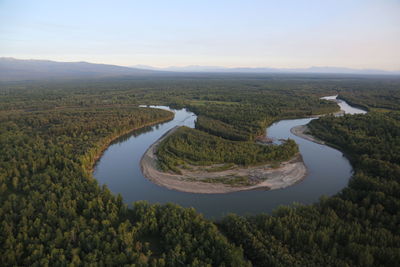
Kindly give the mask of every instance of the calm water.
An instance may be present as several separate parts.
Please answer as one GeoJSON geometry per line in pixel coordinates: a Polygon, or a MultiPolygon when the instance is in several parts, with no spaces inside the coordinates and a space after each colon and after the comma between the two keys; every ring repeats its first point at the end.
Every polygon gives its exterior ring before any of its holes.
{"type": "Polygon", "coordinates": [[[338,99],[336,99],[337,97],[337,95],[333,96],[322,97],[322,99],[329,100],[336,100],[341,109],[345,111],[346,114],[363,114],[367,113],[367,111],[354,107],[351,106],[346,102],[342,100],[338,99]]]}
{"type": "MultiPolygon", "coordinates": [[[[290,133],[290,129],[295,126],[307,124],[312,118],[279,121],[267,128],[268,136],[278,139],[283,138],[293,138],[298,144],[308,171],[306,178],[297,184],[285,189],[269,191],[249,191],[224,194],[200,194],[186,193],[172,190],[153,184],[142,175],[139,164],[142,156],[147,149],[151,145],[167,131],[177,125],[185,125],[193,128],[196,117],[193,113],[183,110],[174,110],[175,118],[171,121],[142,129],[120,138],[110,145],[96,165],[94,175],[100,184],[106,184],[112,192],[121,194],[126,203],[131,203],[140,200],[146,200],[152,203],[162,203],[173,202],[185,207],[194,207],[197,211],[202,213],[209,218],[219,218],[228,213],[236,213],[242,215],[269,212],[280,205],[288,205],[295,202],[306,204],[315,202],[323,195],[329,196],[338,192],[347,185],[352,173],[352,167],[340,151],[302,139],[290,133]]],[[[351,114],[366,112],[352,107],[342,100],[339,104],[344,111],[351,114]]],[[[167,107],[157,106],[161,108],[171,110],[167,107]]]]}

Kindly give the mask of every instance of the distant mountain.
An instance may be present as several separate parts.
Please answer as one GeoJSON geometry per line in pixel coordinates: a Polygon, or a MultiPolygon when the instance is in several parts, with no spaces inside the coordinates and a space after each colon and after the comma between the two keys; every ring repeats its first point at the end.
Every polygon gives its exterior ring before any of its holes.
{"type": "Polygon", "coordinates": [[[150,66],[142,65],[136,65],[131,67],[133,67],[151,70],[158,70],[180,72],[207,72],[230,73],[309,73],[342,74],[356,74],[391,75],[400,75],[400,71],[389,71],[374,69],[356,69],[337,67],[315,67],[315,66],[308,68],[269,68],[265,67],[253,68],[246,67],[240,68],[231,68],[216,66],[203,66],[193,65],[180,67],[176,66],[172,66],[164,68],[158,68],[150,66]]]}
{"type": "Polygon", "coordinates": [[[315,67],[299,69],[269,68],[230,68],[215,66],[200,66],[194,65],[182,67],[176,67],[158,68],[145,65],[137,65],[130,67],[102,64],[97,64],[85,62],[60,62],[45,60],[25,60],[10,58],[0,57],[0,81],[11,81],[64,79],[93,78],[119,77],[123,76],[130,77],[157,76],[180,76],[184,73],[199,73],[199,75],[203,75],[207,73],[245,73],[254,74],[259,73],[263,74],[270,73],[311,73],[326,74],[330,73],[345,74],[393,75],[400,75],[400,71],[390,71],[367,69],[356,69],[332,67],[315,67]]]}
{"type": "Polygon", "coordinates": [[[127,76],[145,76],[154,74],[159,72],[150,70],[103,64],[96,64],[84,62],[59,62],[44,60],[25,60],[10,58],[4,58],[0,58],[0,81],[13,81],[28,80],[51,79],[57,79],[61,78],[65,79],[76,78],[95,78],[104,77],[127,76]]]}
{"type": "Polygon", "coordinates": [[[307,72],[316,73],[332,73],[351,74],[365,74],[386,75],[400,75],[400,71],[390,71],[375,69],[354,69],[350,68],[334,67],[311,67],[306,69],[305,70],[304,68],[302,72],[307,71],[307,72]]]}

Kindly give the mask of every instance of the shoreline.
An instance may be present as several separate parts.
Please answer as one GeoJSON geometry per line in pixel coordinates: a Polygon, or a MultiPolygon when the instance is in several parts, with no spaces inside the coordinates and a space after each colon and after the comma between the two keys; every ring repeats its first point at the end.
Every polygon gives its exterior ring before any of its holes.
{"type": "Polygon", "coordinates": [[[323,141],[307,133],[308,131],[309,130],[307,125],[297,125],[299,126],[295,126],[290,129],[290,132],[295,135],[306,140],[322,145],[326,145],[327,144],[323,141]]]}
{"type": "Polygon", "coordinates": [[[95,169],[96,165],[104,153],[108,148],[112,142],[123,136],[131,133],[134,131],[147,127],[156,125],[160,123],[166,122],[173,119],[174,117],[173,111],[171,115],[165,118],[154,121],[149,122],[137,127],[136,127],[123,131],[119,134],[115,136],[105,140],[101,145],[99,149],[100,151],[96,152],[94,157],[92,158],[90,164],[84,169],[93,176],[93,173],[95,169]]]}
{"type": "Polygon", "coordinates": [[[182,174],[176,174],[159,170],[157,166],[157,161],[156,150],[159,143],[177,130],[180,126],[175,126],[161,137],[146,150],[140,161],[140,166],[143,174],[147,179],[156,184],[170,189],[183,192],[205,194],[220,194],[253,190],[272,190],[285,188],[299,182],[305,178],[307,173],[306,167],[300,154],[298,154],[288,161],[281,162],[279,168],[272,168],[270,164],[237,168],[218,172],[207,173],[205,172],[192,172],[186,171],[182,174]],[[251,175],[261,177],[265,180],[253,185],[239,186],[233,186],[221,183],[213,183],[201,182],[202,179],[227,177],[234,175],[248,176],[251,175]],[[196,179],[194,181],[189,179],[196,179]]]}

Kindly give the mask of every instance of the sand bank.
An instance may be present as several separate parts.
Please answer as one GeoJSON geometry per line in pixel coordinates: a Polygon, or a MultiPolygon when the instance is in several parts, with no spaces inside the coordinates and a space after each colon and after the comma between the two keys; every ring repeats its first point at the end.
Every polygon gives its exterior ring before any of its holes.
{"type": "Polygon", "coordinates": [[[179,127],[175,127],[162,136],[159,140],[149,147],[141,159],[140,163],[143,175],[153,182],[157,184],[171,189],[185,192],[209,194],[226,193],[249,190],[254,190],[258,189],[267,190],[271,190],[283,188],[290,186],[302,180],[306,175],[306,167],[303,162],[301,155],[299,154],[294,157],[289,161],[283,162],[273,168],[270,164],[246,167],[236,167],[231,169],[218,172],[196,171],[182,170],[182,174],[176,174],[159,170],[157,166],[157,161],[156,150],[159,143],[165,138],[174,132],[179,127]],[[221,183],[216,183],[202,182],[202,180],[217,178],[225,178],[227,177],[247,177],[253,181],[257,181],[257,183],[245,186],[237,185],[232,185],[221,183]]]}
{"type": "Polygon", "coordinates": [[[324,145],[325,143],[326,142],[322,141],[308,133],[309,129],[308,129],[307,125],[298,125],[300,126],[296,126],[290,129],[291,133],[297,136],[307,140],[310,141],[320,144],[324,145]]]}

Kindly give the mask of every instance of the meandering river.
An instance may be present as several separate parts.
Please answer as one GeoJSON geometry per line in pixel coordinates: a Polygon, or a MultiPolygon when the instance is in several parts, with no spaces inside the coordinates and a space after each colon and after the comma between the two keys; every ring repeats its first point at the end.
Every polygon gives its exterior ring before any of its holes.
{"type": "MultiPolygon", "coordinates": [[[[345,187],[352,174],[352,168],[349,162],[340,151],[324,145],[317,144],[294,135],[289,131],[292,127],[306,124],[315,118],[287,120],[281,120],[267,128],[268,136],[275,139],[290,138],[295,140],[298,145],[308,171],[306,178],[297,184],[284,189],[268,191],[247,191],[224,194],[197,194],[174,191],[154,184],[143,176],[140,167],[140,160],[147,148],[162,136],[165,132],[178,125],[184,125],[193,128],[197,116],[185,109],[174,110],[164,106],[153,106],[151,107],[166,109],[175,112],[174,120],[137,130],[114,141],[103,154],[94,169],[94,177],[102,184],[106,184],[111,191],[116,194],[121,194],[126,203],[131,203],[140,200],[145,200],[151,203],[175,203],[185,207],[192,207],[209,218],[219,218],[229,213],[235,213],[241,215],[263,213],[268,213],[280,205],[289,205],[295,203],[309,204],[315,202],[323,195],[328,196],[335,194],[345,187]]],[[[345,113],[352,114],[366,113],[365,111],[351,106],[344,101],[338,99],[338,104],[345,113]]],[[[337,96],[329,96],[324,99],[334,100],[337,96]]]]}

